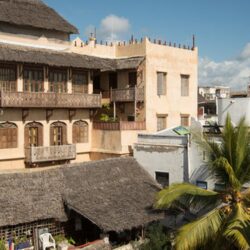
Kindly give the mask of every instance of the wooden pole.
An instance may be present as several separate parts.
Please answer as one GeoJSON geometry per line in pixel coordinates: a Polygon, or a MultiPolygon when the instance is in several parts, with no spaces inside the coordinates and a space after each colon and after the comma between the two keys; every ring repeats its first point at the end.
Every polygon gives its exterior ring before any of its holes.
{"type": "Polygon", "coordinates": [[[116,119],[116,103],[114,100],[113,105],[113,118],[115,122],[116,119]]]}
{"type": "Polygon", "coordinates": [[[134,121],[136,121],[136,115],[137,101],[137,88],[135,85],[134,90],[134,121]]]}

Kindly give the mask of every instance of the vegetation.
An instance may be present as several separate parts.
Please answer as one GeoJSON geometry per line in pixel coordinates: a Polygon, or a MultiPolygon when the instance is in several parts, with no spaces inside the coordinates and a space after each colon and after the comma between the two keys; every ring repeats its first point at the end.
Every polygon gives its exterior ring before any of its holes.
{"type": "Polygon", "coordinates": [[[5,243],[6,245],[6,243],[4,239],[0,239],[0,250],[7,250],[6,247],[5,243]]]}
{"type": "Polygon", "coordinates": [[[146,231],[146,233],[145,235],[147,240],[138,248],[141,250],[166,250],[171,249],[171,245],[170,240],[167,235],[165,230],[163,226],[157,223],[153,223],[155,224],[150,225],[146,231]]]}
{"type": "Polygon", "coordinates": [[[205,138],[200,140],[200,145],[208,152],[209,158],[208,167],[209,173],[216,181],[224,186],[223,190],[216,191],[205,190],[188,183],[178,184],[174,184],[158,193],[155,206],[158,208],[169,208],[178,207],[184,209],[185,211],[189,210],[196,211],[197,219],[179,228],[176,235],[174,243],[176,250],[205,249],[249,249],[250,247],[250,188],[246,188],[246,184],[250,182],[250,134],[243,118],[235,128],[234,128],[228,115],[222,135],[222,140],[221,145],[205,138]]]}
{"type": "Polygon", "coordinates": [[[76,243],[72,237],[70,237],[68,238],[61,234],[59,235],[54,236],[54,241],[55,239],[56,245],[57,245],[63,242],[66,242],[72,245],[76,245],[74,244],[76,243]]]}

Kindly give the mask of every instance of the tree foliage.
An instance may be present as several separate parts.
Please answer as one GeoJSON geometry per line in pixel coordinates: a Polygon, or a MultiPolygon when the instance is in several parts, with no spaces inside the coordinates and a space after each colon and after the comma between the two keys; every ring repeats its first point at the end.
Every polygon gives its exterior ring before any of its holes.
{"type": "Polygon", "coordinates": [[[207,249],[203,246],[212,245],[214,249],[228,249],[236,247],[238,249],[250,249],[250,190],[246,184],[250,182],[250,134],[243,118],[235,128],[232,124],[229,114],[226,119],[225,126],[222,134],[221,143],[216,143],[210,139],[193,133],[193,136],[197,142],[209,155],[208,167],[210,176],[214,178],[219,183],[224,184],[225,189],[217,192],[208,190],[204,190],[194,185],[188,183],[174,184],[158,193],[155,205],[156,208],[170,208],[176,206],[177,203],[181,204],[187,209],[196,208],[197,219],[185,225],[178,229],[175,239],[175,250],[207,249]]]}

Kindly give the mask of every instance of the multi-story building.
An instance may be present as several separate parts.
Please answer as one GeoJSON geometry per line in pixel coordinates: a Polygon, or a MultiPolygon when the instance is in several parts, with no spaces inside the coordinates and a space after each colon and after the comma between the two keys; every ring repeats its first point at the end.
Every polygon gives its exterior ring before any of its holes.
{"type": "Polygon", "coordinates": [[[1,89],[0,116],[0,169],[12,168],[13,169],[36,165],[43,166],[71,161],[86,161],[103,158],[109,156],[119,156],[131,153],[133,143],[136,141],[138,131],[145,130],[149,132],[153,132],[177,125],[189,125],[191,117],[197,117],[197,70],[198,52],[194,44],[190,47],[156,41],[151,42],[147,37],[139,42],[133,38],[127,43],[98,44],[93,36],[85,43],[78,38],[71,42],[70,35],[78,32],[78,30],[40,0],[2,0],[0,4],[0,85],[1,89]]]}

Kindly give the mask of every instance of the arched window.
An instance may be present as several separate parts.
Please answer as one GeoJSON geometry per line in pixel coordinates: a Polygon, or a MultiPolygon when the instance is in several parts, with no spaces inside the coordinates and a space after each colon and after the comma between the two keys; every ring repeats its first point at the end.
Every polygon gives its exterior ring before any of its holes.
{"type": "Polygon", "coordinates": [[[65,123],[59,121],[51,124],[50,129],[50,143],[52,146],[55,145],[66,145],[67,143],[67,127],[65,123]]]}
{"type": "Polygon", "coordinates": [[[25,146],[26,147],[32,147],[43,146],[43,125],[40,123],[36,122],[33,122],[26,124],[25,129],[25,134],[24,132],[25,140],[24,138],[25,146]]]}
{"type": "Polygon", "coordinates": [[[15,123],[6,122],[0,124],[0,149],[9,148],[17,148],[17,140],[18,142],[17,133],[18,129],[15,123]]]}
{"type": "Polygon", "coordinates": [[[88,141],[88,123],[84,121],[75,121],[73,125],[73,142],[74,144],[79,143],[87,143],[88,141]]]}

